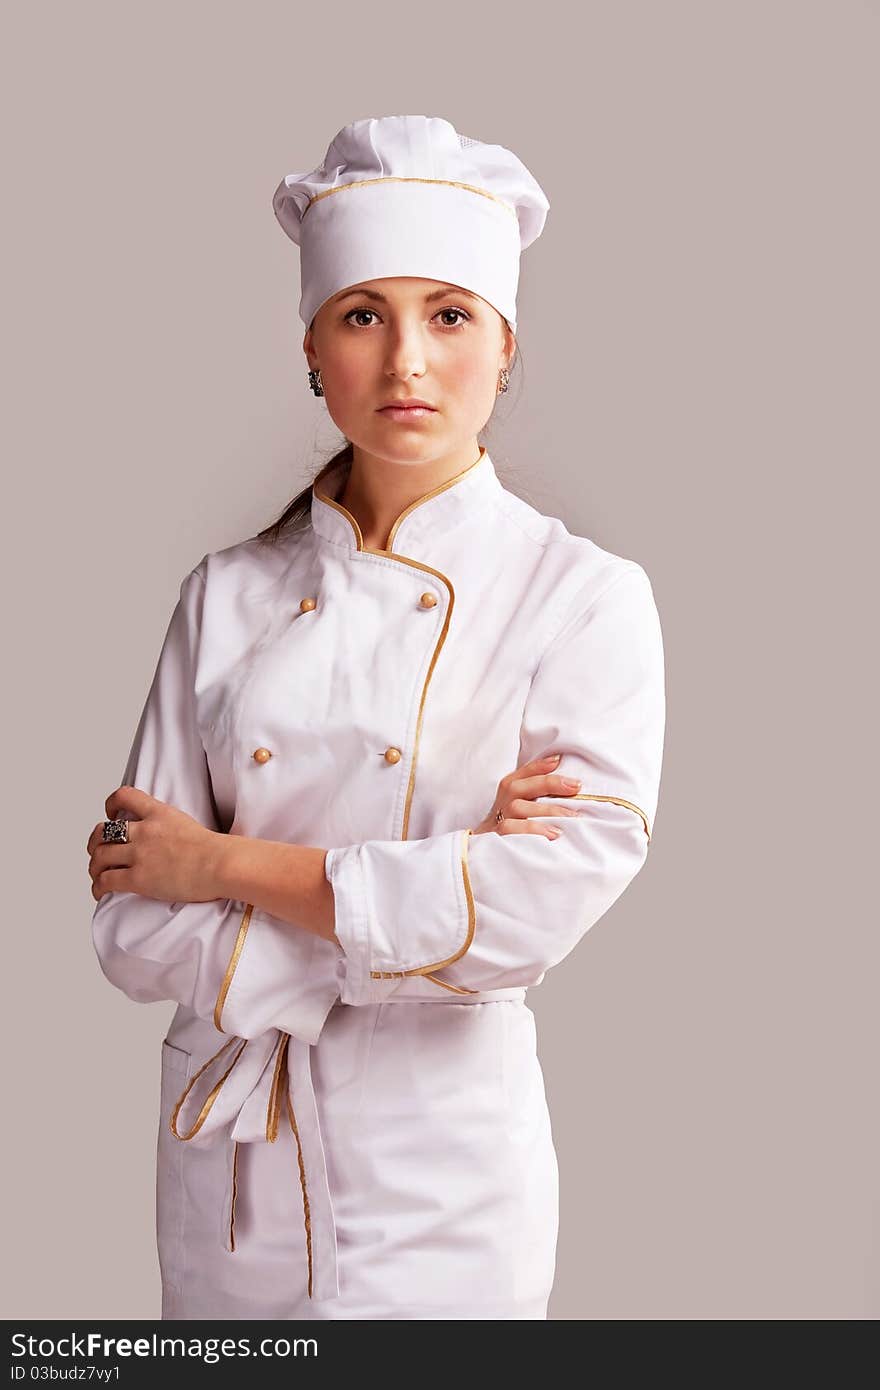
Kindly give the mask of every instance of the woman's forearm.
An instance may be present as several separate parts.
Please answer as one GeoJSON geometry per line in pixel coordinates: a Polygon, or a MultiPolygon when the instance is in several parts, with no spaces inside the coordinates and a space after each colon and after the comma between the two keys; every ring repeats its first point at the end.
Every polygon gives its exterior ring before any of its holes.
{"type": "Polygon", "coordinates": [[[219,835],[215,875],[217,896],[249,903],[289,923],[339,944],[335,931],[335,905],[333,891],[324,874],[326,849],[235,835],[219,835]]]}

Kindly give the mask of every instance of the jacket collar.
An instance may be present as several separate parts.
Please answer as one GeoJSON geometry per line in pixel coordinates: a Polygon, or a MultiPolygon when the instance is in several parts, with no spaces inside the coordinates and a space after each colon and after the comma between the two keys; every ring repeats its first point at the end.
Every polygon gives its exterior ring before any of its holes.
{"type": "MultiPolygon", "coordinates": [[[[391,529],[387,549],[370,553],[417,556],[432,540],[450,531],[477,513],[488,511],[504,490],[485,446],[480,446],[480,456],[475,463],[412,503],[398,516],[391,529]]],[[[315,478],[311,506],[311,521],[314,532],[328,542],[355,550],[372,550],[364,545],[362,533],[354,516],[336,500],[343,490],[348,471],[345,460],[326,466],[315,478]]]]}

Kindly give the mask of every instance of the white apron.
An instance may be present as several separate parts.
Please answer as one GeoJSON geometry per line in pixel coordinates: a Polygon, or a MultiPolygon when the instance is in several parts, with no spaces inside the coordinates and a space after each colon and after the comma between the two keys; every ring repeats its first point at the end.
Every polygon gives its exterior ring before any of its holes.
{"type": "Polygon", "coordinates": [[[158,1240],[165,1318],[547,1318],[558,1226],[558,1175],[527,987],[537,985],[617,899],[645,861],[658,799],[665,723],[664,660],[659,618],[646,571],[541,514],[503,487],[484,448],[476,463],[402,512],[383,551],[366,549],[355,518],[337,503],[345,466],[324,469],[316,485],[310,526],[272,546],[252,539],[209,554],[184,578],[122,779],[221,831],[326,848],[340,946],[243,902],[164,903],[127,893],[106,893],[93,912],[93,942],[106,977],[135,1001],[175,999],[179,1006],[163,1047],[157,1193],[158,1240]],[[551,750],[563,753],[558,771],[583,781],[578,796],[542,798],[580,809],[579,818],[556,817],[562,836],[475,834],[506,772],[551,750]]]}

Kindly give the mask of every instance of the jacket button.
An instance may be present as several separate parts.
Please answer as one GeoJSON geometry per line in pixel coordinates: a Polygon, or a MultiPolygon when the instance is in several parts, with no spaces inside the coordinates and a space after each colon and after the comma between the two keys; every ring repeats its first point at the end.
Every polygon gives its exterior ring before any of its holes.
{"type": "Polygon", "coordinates": [[[422,607],[427,609],[436,606],[438,601],[436,595],[431,592],[424,592],[420,598],[420,603],[422,607]]]}
{"type": "Polygon", "coordinates": [[[311,597],[300,600],[300,609],[302,612],[311,611],[316,608],[316,599],[311,597]]]}
{"type": "Polygon", "coordinates": [[[385,750],[384,758],[390,764],[395,764],[400,761],[402,755],[400,749],[394,747],[390,747],[385,750]]]}
{"type": "Polygon", "coordinates": [[[261,764],[265,763],[271,758],[272,754],[270,750],[264,747],[258,747],[252,755],[254,760],[261,764]]]}

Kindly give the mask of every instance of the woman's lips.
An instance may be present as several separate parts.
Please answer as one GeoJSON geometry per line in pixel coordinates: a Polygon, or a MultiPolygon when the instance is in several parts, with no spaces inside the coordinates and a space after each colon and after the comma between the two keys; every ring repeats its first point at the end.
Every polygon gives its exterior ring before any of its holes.
{"type": "Polygon", "coordinates": [[[390,419],[404,422],[413,421],[427,417],[437,412],[432,408],[421,406],[413,406],[409,407],[386,407],[377,412],[390,419]]]}

